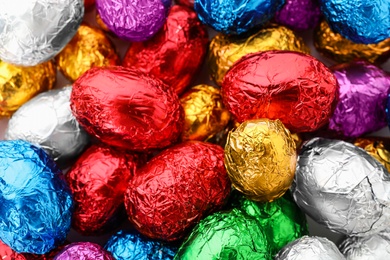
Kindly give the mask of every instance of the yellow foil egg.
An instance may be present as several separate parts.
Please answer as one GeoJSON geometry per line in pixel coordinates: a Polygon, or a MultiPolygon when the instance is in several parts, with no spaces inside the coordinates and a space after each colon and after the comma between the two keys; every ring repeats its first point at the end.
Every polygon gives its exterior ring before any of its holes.
{"type": "Polygon", "coordinates": [[[362,148],[373,157],[378,161],[390,172],[390,140],[388,139],[372,138],[359,138],[354,141],[354,145],[355,145],[362,148]]]}
{"type": "Polygon", "coordinates": [[[390,52],[390,38],[380,42],[376,44],[361,44],[355,43],[345,38],[339,34],[332,31],[326,21],[322,21],[319,26],[315,29],[314,36],[314,45],[318,52],[327,57],[341,63],[344,62],[349,62],[357,58],[361,58],[373,63],[378,62],[384,62],[389,56],[390,52]]]}
{"type": "Polygon", "coordinates": [[[246,121],[237,128],[229,133],[228,139],[225,148],[225,166],[234,187],[251,200],[263,202],[272,201],[282,196],[289,188],[293,180],[296,166],[297,156],[295,142],[288,129],[286,129],[282,122],[278,120],[260,119],[246,121]]]}
{"type": "Polygon", "coordinates": [[[237,60],[248,54],[261,51],[274,50],[287,50],[301,52],[309,54],[310,50],[305,44],[303,40],[299,37],[291,30],[283,26],[272,26],[262,29],[256,33],[246,38],[238,36],[230,36],[222,34],[215,35],[210,44],[208,58],[208,63],[210,70],[210,76],[220,87],[224,77],[227,72],[237,60]]]}
{"type": "Polygon", "coordinates": [[[214,87],[207,85],[198,85],[187,91],[180,99],[185,115],[184,131],[182,132],[182,141],[195,140],[204,141],[211,138],[226,128],[230,119],[230,114],[223,104],[220,90],[214,87]]]}
{"type": "Polygon", "coordinates": [[[56,80],[56,71],[54,63],[51,61],[30,67],[22,67],[13,65],[0,60],[0,117],[7,117],[11,115],[22,105],[39,93],[53,88],[56,80]]]}
{"type": "Polygon", "coordinates": [[[56,62],[59,69],[64,75],[67,78],[71,81],[75,81],[88,70],[93,67],[99,67],[115,65],[119,63],[119,58],[112,43],[102,30],[91,27],[85,24],[82,24],[74,37],[60,53],[56,57],[56,62]]]}

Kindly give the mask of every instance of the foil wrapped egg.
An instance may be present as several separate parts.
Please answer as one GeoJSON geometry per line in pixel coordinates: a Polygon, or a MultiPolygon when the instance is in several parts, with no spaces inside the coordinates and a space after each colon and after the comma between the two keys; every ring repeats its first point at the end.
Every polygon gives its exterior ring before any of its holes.
{"type": "Polygon", "coordinates": [[[180,5],[184,5],[188,7],[193,9],[194,7],[194,0],[176,0],[175,2],[180,5]]]}
{"type": "Polygon", "coordinates": [[[103,249],[100,245],[94,243],[88,242],[77,242],[69,245],[64,248],[59,254],[54,257],[54,260],[73,260],[77,259],[96,260],[114,260],[113,256],[108,252],[103,249]]]}
{"type": "Polygon", "coordinates": [[[390,140],[386,138],[372,137],[366,137],[364,138],[358,138],[353,141],[353,144],[364,149],[364,150],[378,161],[386,168],[389,173],[390,171],[390,140]]]}
{"type": "Polygon", "coordinates": [[[8,245],[4,244],[0,239],[0,259],[5,260],[27,260],[23,255],[16,252],[11,248],[8,245]]]}

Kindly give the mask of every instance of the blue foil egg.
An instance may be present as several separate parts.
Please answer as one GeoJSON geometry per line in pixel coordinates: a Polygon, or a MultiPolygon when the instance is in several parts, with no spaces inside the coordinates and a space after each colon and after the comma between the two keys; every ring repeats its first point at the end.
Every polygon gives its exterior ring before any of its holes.
{"type": "Polygon", "coordinates": [[[136,231],[131,230],[125,231],[121,230],[112,236],[106,244],[105,247],[106,250],[112,253],[112,254],[116,260],[142,260],[169,260],[173,259],[177,251],[177,247],[169,246],[159,241],[151,240],[142,236],[141,234],[136,231]]]}
{"type": "Polygon", "coordinates": [[[390,0],[321,0],[321,10],[330,26],[333,31],[337,32],[346,38],[354,42],[366,44],[376,43],[384,40],[390,37],[390,0]]]}
{"type": "Polygon", "coordinates": [[[62,173],[48,155],[41,149],[25,141],[18,140],[14,141],[0,141],[0,239],[14,250],[20,253],[22,252],[38,254],[43,254],[48,252],[63,243],[70,229],[73,204],[70,190],[62,176],[62,173]]]}
{"type": "Polygon", "coordinates": [[[281,9],[286,0],[211,0],[194,0],[194,7],[200,20],[204,23],[210,26],[216,30],[228,34],[241,34],[246,32],[253,28],[261,26],[273,18],[277,11],[281,9]]]}

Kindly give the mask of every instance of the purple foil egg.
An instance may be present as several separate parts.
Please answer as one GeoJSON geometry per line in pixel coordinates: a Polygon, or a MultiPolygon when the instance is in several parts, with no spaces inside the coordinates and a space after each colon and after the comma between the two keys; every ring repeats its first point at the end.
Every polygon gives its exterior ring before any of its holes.
{"type": "Polygon", "coordinates": [[[370,132],[376,131],[386,126],[386,121],[385,108],[387,99],[390,89],[390,76],[387,72],[376,66],[366,61],[355,61],[351,63],[338,65],[331,68],[338,81],[340,86],[339,94],[339,101],[333,115],[330,120],[329,129],[346,137],[354,138],[370,132]]]}
{"type": "Polygon", "coordinates": [[[169,8],[171,4],[171,1],[165,0],[96,0],[96,7],[99,14],[105,25],[116,35],[123,40],[134,41],[144,41],[152,37],[165,23],[169,8]]]}
{"type": "Polygon", "coordinates": [[[73,243],[65,247],[59,254],[55,256],[54,260],[73,260],[77,259],[90,260],[115,260],[111,253],[103,249],[100,245],[88,242],[76,242],[78,243],[73,243]]]}
{"type": "Polygon", "coordinates": [[[280,11],[277,12],[275,16],[275,21],[280,24],[291,28],[295,30],[305,30],[314,28],[318,24],[321,14],[319,5],[318,0],[286,0],[285,4],[280,11]]]}

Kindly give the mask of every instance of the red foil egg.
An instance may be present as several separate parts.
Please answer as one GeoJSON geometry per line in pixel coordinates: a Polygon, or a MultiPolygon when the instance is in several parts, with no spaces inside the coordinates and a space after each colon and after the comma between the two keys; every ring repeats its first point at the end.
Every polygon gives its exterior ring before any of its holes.
{"type": "Polygon", "coordinates": [[[86,131],[106,144],[130,150],[144,151],[149,149],[162,148],[173,144],[179,137],[183,127],[184,113],[177,96],[172,89],[157,79],[134,69],[130,69],[119,67],[92,68],[80,77],[73,85],[71,97],[71,108],[76,118],[86,131]]]}
{"type": "Polygon", "coordinates": [[[10,247],[4,243],[0,240],[0,259],[3,260],[27,260],[23,255],[16,252],[10,247]]]}
{"type": "Polygon", "coordinates": [[[184,5],[193,9],[194,7],[194,0],[176,0],[175,2],[179,5],[184,5]]]}
{"type": "Polygon", "coordinates": [[[156,156],[137,172],[136,176],[130,180],[125,196],[125,204],[129,219],[138,231],[151,238],[167,241],[173,241],[183,238],[190,229],[203,217],[221,208],[230,192],[230,182],[224,166],[224,152],[222,148],[216,145],[208,143],[195,141],[184,143],[168,148],[156,156]]]}
{"type": "Polygon", "coordinates": [[[72,192],[75,203],[75,209],[73,215],[73,228],[83,234],[95,234],[107,230],[109,224],[116,215],[121,206],[123,206],[124,194],[126,190],[128,181],[135,173],[137,166],[137,159],[135,156],[103,146],[93,145],[81,155],[66,176],[66,179],[72,192]]]}
{"type": "Polygon", "coordinates": [[[248,55],[235,63],[225,77],[222,86],[222,94],[225,105],[238,122],[243,122],[250,119],[268,118],[273,119],[280,119],[289,130],[296,133],[303,132],[313,132],[328,123],[337,102],[338,94],[338,83],[332,72],[322,63],[315,58],[311,56],[296,52],[282,51],[267,51],[248,55]]]}
{"type": "Polygon", "coordinates": [[[177,94],[182,93],[185,88],[189,85],[193,77],[202,64],[207,50],[208,40],[208,35],[205,28],[198,19],[196,13],[186,7],[175,5],[171,9],[164,27],[151,39],[147,41],[132,43],[129,48],[123,60],[123,66],[135,68],[152,75],[160,79],[175,90],[177,94]]]}

